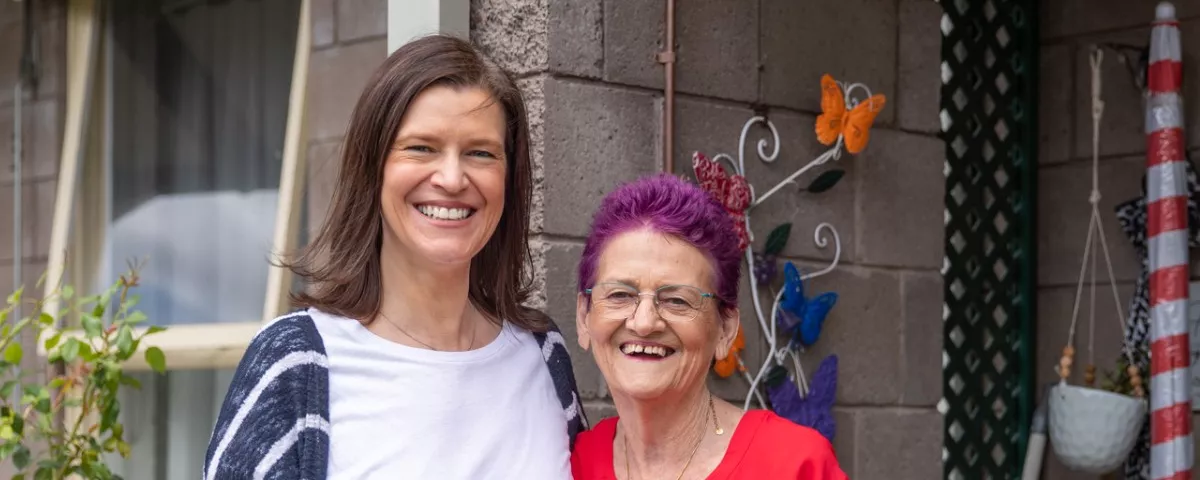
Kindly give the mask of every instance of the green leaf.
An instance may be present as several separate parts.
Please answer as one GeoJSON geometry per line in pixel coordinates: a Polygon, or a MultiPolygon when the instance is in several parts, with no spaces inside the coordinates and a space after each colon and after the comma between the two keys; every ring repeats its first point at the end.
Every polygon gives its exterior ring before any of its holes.
{"type": "Polygon", "coordinates": [[[54,318],[50,314],[42,312],[39,316],[39,323],[44,326],[50,326],[54,324],[54,318]]]}
{"type": "Polygon", "coordinates": [[[769,387],[775,386],[786,379],[788,375],[787,369],[779,366],[775,366],[769,371],[764,380],[766,385],[769,387]]]}
{"type": "Polygon", "coordinates": [[[34,480],[54,480],[54,469],[49,466],[39,466],[35,473],[34,480]]]}
{"type": "Polygon", "coordinates": [[[86,361],[92,361],[96,359],[100,354],[100,352],[94,352],[90,344],[80,342],[79,351],[79,357],[86,361]]]}
{"type": "Polygon", "coordinates": [[[11,480],[25,480],[25,474],[21,473],[22,474],[17,474],[11,477],[11,480]]]}
{"type": "Polygon", "coordinates": [[[51,409],[52,404],[47,392],[44,389],[38,397],[37,401],[34,405],[34,409],[39,412],[43,414],[49,414],[51,409]]]}
{"type": "Polygon", "coordinates": [[[48,351],[52,349],[57,346],[62,337],[62,333],[58,332],[44,342],[44,348],[48,351]]]}
{"type": "Polygon", "coordinates": [[[30,459],[30,451],[25,446],[19,446],[13,455],[13,462],[15,467],[19,470],[24,470],[29,465],[30,459]]]}
{"type": "Polygon", "coordinates": [[[134,311],[127,316],[124,322],[131,325],[134,325],[145,322],[147,319],[146,315],[140,311],[134,311]]]}
{"type": "Polygon", "coordinates": [[[62,360],[69,363],[75,361],[78,357],[80,349],[82,345],[76,338],[68,338],[66,342],[62,345],[61,350],[62,360]]]}
{"type": "Polygon", "coordinates": [[[143,336],[157,333],[162,332],[166,330],[166,328],[158,325],[154,325],[149,327],[143,335],[143,336]]]}
{"type": "Polygon", "coordinates": [[[846,171],[839,169],[832,169],[822,173],[810,183],[806,190],[811,193],[821,193],[828,190],[837,184],[844,175],[846,171]]]}
{"type": "Polygon", "coordinates": [[[36,421],[39,431],[45,433],[52,432],[53,430],[48,416],[38,416],[36,421]]]}
{"type": "Polygon", "coordinates": [[[125,301],[122,305],[127,311],[132,309],[141,302],[141,296],[137,294],[132,294],[127,297],[125,301]]]}
{"type": "Polygon", "coordinates": [[[783,250],[787,243],[792,225],[791,223],[785,223],[778,226],[769,233],[764,250],[764,254],[771,255],[777,255],[783,250]]]}
{"type": "Polygon", "coordinates": [[[117,339],[117,346],[119,351],[124,358],[128,358],[133,352],[133,339],[132,328],[127,325],[119,327],[117,339]]]}
{"type": "Polygon", "coordinates": [[[73,287],[69,285],[64,285],[61,290],[61,297],[64,299],[69,299],[74,296],[74,291],[73,287]]]}
{"type": "Polygon", "coordinates": [[[14,305],[21,301],[22,294],[24,287],[22,286],[10,294],[10,295],[7,299],[7,305],[14,305]]]}
{"type": "Polygon", "coordinates": [[[163,351],[158,347],[150,347],[145,352],[145,359],[152,369],[159,373],[164,373],[166,368],[166,360],[163,351]]]}
{"type": "Polygon", "coordinates": [[[121,384],[137,389],[141,389],[142,385],[140,381],[136,378],[128,375],[122,375],[120,381],[121,384]]]}
{"type": "Polygon", "coordinates": [[[9,398],[14,390],[19,384],[16,380],[5,381],[0,388],[0,397],[9,398]]]}
{"type": "Polygon", "coordinates": [[[4,356],[4,360],[9,363],[15,365],[20,363],[23,356],[23,349],[20,343],[12,343],[5,349],[4,356]]]}
{"type": "Polygon", "coordinates": [[[96,315],[82,315],[82,326],[88,338],[92,338],[99,337],[102,333],[103,327],[103,323],[100,316],[96,315]]]}

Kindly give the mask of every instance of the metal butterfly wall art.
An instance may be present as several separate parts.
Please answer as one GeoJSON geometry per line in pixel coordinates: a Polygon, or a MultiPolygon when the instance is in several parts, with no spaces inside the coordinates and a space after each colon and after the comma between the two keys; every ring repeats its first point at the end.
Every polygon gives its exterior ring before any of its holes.
{"type": "Polygon", "coordinates": [[[810,299],[805,296],[803,280],[796,266],[791,262],[787,262],[784,267],[785,281],[783,296],[780,303],[777,321],[782,329],[790,334],[791,340],[789,346],[796,349],[813,345],[819,337],[828,314],[837,302],[838,296],[836,292],[827,292],[810,299]]]}
{"type": "Polygon", "coordinates": [[[777,367],[780,373],[768,382],[768,396],[775,413],[799,425],[813,428],[832,443],[836,432],[836,424],[832,411],[836,396],[837,372],[838,359],[836,355],[830,355],[823,360],[809,383],[809,388],[806,394],[802,396],[797,385],[786,373],[782,367],[777,367]]]}
{"type": "Polygon", "coordinates": [[[886,97],[881,94],[873,95],[866,100],[854,105],[848,105],[846,97],[841,86],[830,75],[826,74],[821,77],[822,112],[817,119],[815,129],[818,139],[824,145],[833,145],[840,136],[848,152],[857,155],[864,150],[869,140],[869,131],[875,120],[886,104],[886,97]]]}
{"type": "Polygon", "coordinates": [[[708,158],[700,152],[694,152],[693,157],[693,169],[699,184],[702,188],[719,201],[732,218],[739,245],[739,250],[744,251],[749,244],[749,235],[746,229],[745,216],[745,210],[750,206],[751,200],[750,186],[744,176],[736,174],[730,176],[722,166],[708,158]]]}

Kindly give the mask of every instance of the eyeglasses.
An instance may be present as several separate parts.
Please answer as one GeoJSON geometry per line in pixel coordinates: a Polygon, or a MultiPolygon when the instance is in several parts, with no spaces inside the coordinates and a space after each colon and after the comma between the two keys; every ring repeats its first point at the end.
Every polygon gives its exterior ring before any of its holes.
{"type": "Polygon", "coordinates": [[[708,299],[715,298],[714,294],[704,292],[694,287],[686,285],[668,285],[660,287],[652,293],[642,293],[628,285],[620,283],[600,283],[584,292],[591,297],[592,307],[603,319],[617,321],[624,321],[633,316],[637,310],[642,296],[653,296],[656,313],[666,322],[687,322],[696,318],[703,309],[708,299]]]}

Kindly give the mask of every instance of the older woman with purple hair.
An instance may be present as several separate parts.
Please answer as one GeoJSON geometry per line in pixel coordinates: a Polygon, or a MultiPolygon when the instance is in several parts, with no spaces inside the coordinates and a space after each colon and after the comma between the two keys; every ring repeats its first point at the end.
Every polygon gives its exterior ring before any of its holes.
{"type": "Polygon", "coordinates": [[[663,174],[625,184],[608,195],[595,215],[580,264],[577,309],[578,341],[583,349],[591,351],[609,387],[619,417],[604,420],[578,437],[571,462],[574,479],[785,479],[846,480],[828,441],[814,430],[794,424],[766,410],[746,412],[716,397],[707,389],[706,376],[711,363],[728,355],[740,322],[737,301],[741,256],[731,220],[719,203],[700,188],[676,177],[663,174]]]}

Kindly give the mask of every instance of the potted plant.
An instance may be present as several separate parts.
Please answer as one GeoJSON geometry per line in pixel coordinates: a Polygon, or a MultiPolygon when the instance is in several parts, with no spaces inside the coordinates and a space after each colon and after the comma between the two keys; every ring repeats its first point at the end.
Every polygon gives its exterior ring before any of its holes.
{"type": "Polygon", "coordinates": [[[1108,374],[1101,388],[1093,388],[1094,367],[1089,365],[1084,385],[1072,385],[1067,382],[1075,349],[1067,346],[1059,365],[1060,383],[1052,388],[1049,397],[1049,426],[1051,442],[1056,454],[1065,466],[1074,470],[1096,474],[1105,474],[1119,467],[1129,455],[1146,416],[1147,406],[1143,381],[1138,368],[1129,364],[1128,355],[1121,355],[1117,362],[1117,368],[1108,374]]]}
{"type": "MultiPolygon", "coordinates": [[[[140,388],[137,380],[125,373],[123,365],[137,353],[144,338],[164,329],[158,326],[142,327],[148,318],[134,308],[139,298],[130,291],[139,284],[136,269],[132,268],[104,291],[90,296],[77,296],[70,286],[57,287],[43,299],[30,300],[23,287],[10,294],[0,313],[0,460],[12,462],[18,472],[14,479],[56,480],[68,477],[95,479],[117,479],[104,461],[105,455],[115,453],[128,458],[130,448],[124,439],[124,429],[119,417],[121,409],[118,395],[125,387],[140,388]],[[43,308],[49,298],[61,305],[60,318],[78,319],[79,329],[58,331],[57,320],[43,308]],[[32,363],[28,357],[31,344],[43,347],[47,356],[32,363]],[[30,371],[30,365],[47,366],[45,376],[30,371]]],[[[143,350],[145,360],[151,368],[161,373],[165,370],[165,357],[160,349],[151,347],[143,350]]]]}

